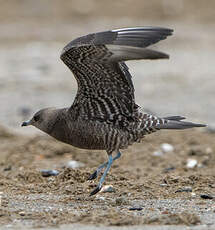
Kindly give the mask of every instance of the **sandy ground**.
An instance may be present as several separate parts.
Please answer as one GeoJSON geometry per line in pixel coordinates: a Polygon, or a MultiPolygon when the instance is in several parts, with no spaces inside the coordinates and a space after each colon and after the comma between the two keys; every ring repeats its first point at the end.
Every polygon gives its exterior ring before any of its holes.
{"type": "Polygon", "coordinates": [[[22,225],[34,227],[40,227],[55,226],[72,223],[88,225],[117,226],[146,225],[205,225],[209,226],[215,224],[215,205],[214,201],[215,189],[215,171],[214,166],[215,160],[214,153],[215,149],[214,134],[194,130],[190,131],[175,131],[171,132],[161,131],[146,137],[141,144],[136,144],[123,152],[123,156],[114,164],[106,180],[106,185],[113,185],[114,191],[110,193],[101,193],[89,198],[89,193],[96,187],[97,180],[87,181],[88,177],[98,165],[106,160],[105,152],[81,150],[58,142],[46,136],[34,136],[30,137],[21,135],[12,134],[1,126],[1,143],[0,150],[1,154],[0,163],[1,167],[0,174],[1,203],[0,214],[0,222],[2,226],[17,226],[22,225]],[[58,176],[44,177],[40,174],[42,169],[55,169],[60,172],[58,176]],[[156,155],[161,149],[161,144],[167,142],[173,146],[173,151],[156,155]],[[74,169],[67,167],[71,160],[82,162],[81,167],[74,169]],[[193,168],[187,168],[187,159],[197,159],[197,165],[193,168]],[[200,197],[202,194],[211,195],[211,199],[204,199],[200,197]],[[142,210],[130,210],[130,208],[142,208],[142,210]]]}

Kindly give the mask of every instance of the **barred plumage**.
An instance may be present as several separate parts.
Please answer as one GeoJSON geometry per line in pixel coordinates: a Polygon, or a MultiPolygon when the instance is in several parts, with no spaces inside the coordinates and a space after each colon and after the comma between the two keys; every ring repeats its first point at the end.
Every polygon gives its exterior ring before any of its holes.
{"type": "Polygon", "coordinates": [[[70,108],[60,109],[47,108],[37,112],[31,120],[23,123],[23,126],[31,124],[59,140],[80,148],[91,149],[103,149],[108,152],[109,160],[98,168],[89,178],[94,179],[98,175],[102,168],[106,168],[97,188],[90,194],[92,195],[96,193],[100,190],[106,175],[113,161],[119,158],[121,154],[118,150],[126,148],[130,145],[141,140],[146,135],[161,129],[181,129],[204,126],[204,125],[181,121],[185,117],[176,116],[161,118],[148,114],[144,114],[139,110],[139,106],[135,103],[134,90],[132,79],[127,66],[124,61],[136,59],[155,59],[168,58],[168,54],[145,48],[163,39],[172,34],[173,30],[159,27],[137,27],[135,28],[128,28],[103,32],[92,34],[76,39],[68,44],[62,51],[61,56],[62,61],[66,64],[73,73],[78,83],[78,90],[75,100],[70,108]],[[112,158],[113,151],[117,153],[116,157],[112,158]]]}

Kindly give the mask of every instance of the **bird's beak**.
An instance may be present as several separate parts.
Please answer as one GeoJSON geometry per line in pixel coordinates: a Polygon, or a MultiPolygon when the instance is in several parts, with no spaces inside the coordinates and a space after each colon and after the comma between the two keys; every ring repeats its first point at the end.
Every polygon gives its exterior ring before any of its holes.
{"type": "Polygon", "coordinates": [[[21,126],[24,127],[22,126],[27,126],[31,125],[31,120],[27,120],[29,121],[24,121],[21,126]]]}

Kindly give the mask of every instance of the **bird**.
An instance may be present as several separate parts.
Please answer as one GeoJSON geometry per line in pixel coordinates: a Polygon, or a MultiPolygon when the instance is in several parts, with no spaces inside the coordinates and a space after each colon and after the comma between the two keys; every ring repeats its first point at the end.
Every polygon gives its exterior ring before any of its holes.
{"type": "Polygon", "coordinates": [[[123,28],[89,34],[78,38],[68,43],[63,49],[60,56],[61,59],[73,73],[78,85],[77,93],[71,106],[67,108],[45,108],[35,113],[31,119],[22,123],[22,126],[32,125],[60,141],[82,149],[95,150],[106,150],[108,157],[108,161],[99,166],[88,178],[90,181],[96,179],[104,168],[104,171],[96,187],[90,194],[92,196],[100,191],[113,162],[121,157],[121,149],[125,149],[130,145],[143,139],[145,135],[150,134],[161,129],[186,129],[196,127],[205,127],[205,124],[198,124],[184,121],[185,117],[179,116],[160,117],[150,114],[142,112],[140,108],[135,102],[134,87],[131,75],[125,61],[145,59],[165,59],[170,58],[168,54],[148,48],[150,46],[164,39],[173,34],[173,30],[168,28],[150,26],[123,28]]]}

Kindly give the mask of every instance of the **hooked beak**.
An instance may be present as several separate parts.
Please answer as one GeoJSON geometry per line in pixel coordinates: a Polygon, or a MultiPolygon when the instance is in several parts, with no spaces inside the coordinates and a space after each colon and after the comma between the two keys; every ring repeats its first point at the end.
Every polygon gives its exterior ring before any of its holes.
{"type": "Polygon", "coordinates": [[[31,120],[27,120],[29,121],[25,121],[21,124],[22,128],[23,126],[27,126],[31,125],[31,120]]]}

